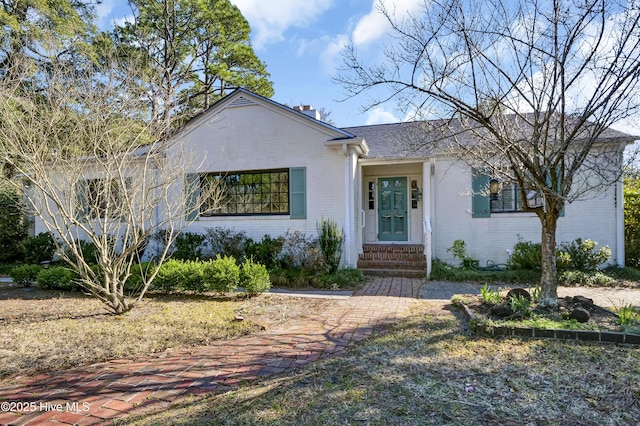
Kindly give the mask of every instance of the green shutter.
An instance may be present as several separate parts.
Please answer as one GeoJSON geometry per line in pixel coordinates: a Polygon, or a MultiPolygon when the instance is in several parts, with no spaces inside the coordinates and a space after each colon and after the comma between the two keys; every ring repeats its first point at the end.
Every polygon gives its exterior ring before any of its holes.
{"type": "Polygon", "coordinates": [[[194,221],[198,220],[199,216],[200,181],[200,174],[187,174],[185,180],[185,202],[186,206],[185,217],[187,221],[194,221]]]}
{"type": "Polygon", "coordinates": [[[289,181],[290,195],[290,219],[306,219],[307,215],[306,208],[306,167],[299,167],[297,168],[291,168],[289,175],[290,183],[289,181]]]}
{"type": "Polygon", "coordinates": [[[473,169],[472,172],[472,218],[483,218],[490,217],[490,198],[488,194],[486,194],[489,186],[490,180],[489,176],[483,174],[477,170],[473,169]]]}
{"type": "Polygon", "coordinates": [[[75,206],[75,219],[81,222],[86,222],[88,214],[88,186],[86,180],[80,180],[75,183],[75,197],[76,201],[75,206]]]}

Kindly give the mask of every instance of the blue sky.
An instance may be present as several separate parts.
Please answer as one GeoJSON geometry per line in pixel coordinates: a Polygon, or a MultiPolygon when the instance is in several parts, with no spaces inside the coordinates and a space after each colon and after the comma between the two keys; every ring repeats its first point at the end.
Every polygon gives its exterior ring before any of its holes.
{"type": "MultiPolygon", "coordinates": [[[[400,19],[408,13],[419,11],[422,1],[416,0],[229,0],[240,9],[252,28],[251,36],[254,49],[260,59],[266,63],[276,90],[272,100],[289,105],[311,105],[315,108],[323,108],[331,113],[330,118],[339,127],[386,123],[402,121],[405,116],[394,108],[394,104],[388,103],[362,113],[362,105],[368,104],[367,94],[345,100],[345,93],[341,86],[331,81],[342,63],[341,49],[351,41],[364,62],[375,63],[378,56],[382,60],[385,43],[391,41],[386,36],[389,26],[385,19],[377,10],[377,4],[382,3],[388,8],[395,11],[395,16],[400,19]]],[[[131,13],[126,0],[104,0],[96,8],[99,18],[98,24],[105,29],[113,26],[113,22],[120,23],[131,13]]],[[[635,135],[640,135],[639,121],[635,117],[613,127],[635,135]]]]}
{"type": "MultiPolygon", "coordinates": [[[[331,76],[336,74],[336,69],[342,62],[340,52],[344,44],[352,40],[360,53],[368,56],[381,54],[384,36],[388,28],[386,22],[376,9],[377,0],[310,0],[306,1],[292,0],[230,0],[240,9],[252,28],[251,34],[253,46],[259,58],[267,64],[276,91],[272,100],[289,105],[311,105],[315,108],[324,108],[331,113],[330,117],[338,127],[394,122],[400,121],[400,116],[394,116],[392,105],[362,113],[360,108],[366,101],[365,97],[338,102],[345,97],[342,88],[332,81],[331,76]]],[[[108,28],[114,22],[121,22],[130,12],[126,0],[104,0],[97,8],[101,28],[108,28]]],[[[417,10],[418,0],[388,0],[400,13],[417,10]]]]}

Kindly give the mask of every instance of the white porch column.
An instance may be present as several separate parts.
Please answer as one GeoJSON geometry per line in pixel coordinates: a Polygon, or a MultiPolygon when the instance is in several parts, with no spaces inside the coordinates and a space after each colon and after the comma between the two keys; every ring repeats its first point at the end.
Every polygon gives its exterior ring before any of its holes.
{"type": "Polygon", "coordinates": [[[355,184],[356,186],[357,158],[356,153],[345,144],[343,148],[345,156],[345,206],[344,235],[345,239],[344,244],[344,257],[346,266],[351,267],[355,267],[357,260],[357,250],[355,244],[357,240],[356,234],[359,230],[357,216],[359,212],[356,205],[357,201],[355,184]]]}
{"type": "Polygon", "coordinates": [[[433,167],[435,167],[435,161],[431,159],[423,162],[422,167],[423,183],[422,181],[423,203],[423,226],[424,248],[424,253],[426,258],[427,266],[426,274],[429,278],[432,268],[432,238],[431,215],[432,192],[431,183],[431,175],[433,167]]]}

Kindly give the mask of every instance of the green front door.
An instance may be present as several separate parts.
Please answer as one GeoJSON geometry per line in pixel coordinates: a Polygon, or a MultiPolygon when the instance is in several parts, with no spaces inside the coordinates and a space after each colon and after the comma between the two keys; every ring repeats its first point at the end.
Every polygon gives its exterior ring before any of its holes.
{"type": "Polygon", "coordinates": [[[398,177],[394,178],[378,178],[378,198],[379,202],[378,215],[378,237],[380,241],[408,241],[408,220],[407,211],[408,207],[407,196],[407,181],[406,177],[398,177]]]}

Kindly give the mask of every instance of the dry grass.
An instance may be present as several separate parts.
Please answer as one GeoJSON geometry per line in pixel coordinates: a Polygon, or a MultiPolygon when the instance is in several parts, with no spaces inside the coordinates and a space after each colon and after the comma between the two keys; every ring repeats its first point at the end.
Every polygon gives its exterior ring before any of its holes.
{"type": "Polygon", "coordinates": [[[112,316],[95,300],[77,293],[62,293],[0,284],[0,360],[0,379],[5,380],[16,375],[24,375],[39,371],[52,371],[114,358],[125,358],[162,351],[205,345],[213,341],[255,332],[275,326],[292,318],[322,309],[330,301],[314,299],[295,299],[290,297],[267,295],[246,299],[235,296],[225,298],[212,295],[198,296],[152,296],[123,316],[112,316]],[[245,321],[234,321],[235,315],[244,315],[245,321]]]}
{"type": "Polygon", "coordinates": [[[637,424],[640,419],[640,354],[639,348],[545,340],[491,339],[469,335],[459,318],[435,305],[425,303],[404,322],[383,335],[372,338],[348,349],[345,355],[314,364],[298,372],[280,376],[230,392],[193,400],[149,417],[125,420],[127,424],[162,424],[185,425],[197,424],[270,425],[471,425],[618,425],[637,424]]]}

